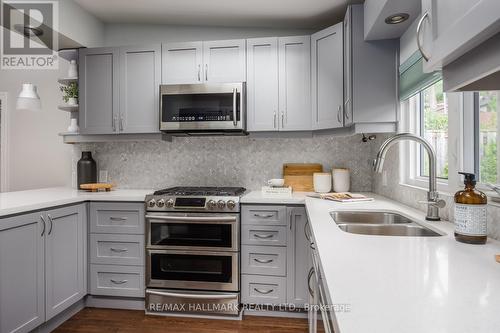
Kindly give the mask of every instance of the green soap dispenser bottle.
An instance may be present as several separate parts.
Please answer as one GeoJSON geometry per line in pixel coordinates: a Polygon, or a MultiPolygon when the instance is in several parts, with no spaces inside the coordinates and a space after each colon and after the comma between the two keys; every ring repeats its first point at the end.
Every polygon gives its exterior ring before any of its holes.
{"type": "Polygon", "coordinates": [[[455,232],[454,234],[457,241],[472,244],[485,244],[487,240],[487,198],[484,193],[475,189],[476,182],[474,174],[468,173],[460,172],[458,173],[464,175],[464,179],[465,189],[455,193],[454,199],[455,203],[454,213],[455,227],[455,232]]]}

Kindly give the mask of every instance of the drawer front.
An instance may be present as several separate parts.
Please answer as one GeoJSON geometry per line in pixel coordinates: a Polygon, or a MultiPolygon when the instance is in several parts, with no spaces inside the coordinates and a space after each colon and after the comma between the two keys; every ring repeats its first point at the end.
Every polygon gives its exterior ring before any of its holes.
{"type": "Polygon", "coordinates": [[[144,283],[144,267],[138,266],[130,266],[102,265],[92,264],[90,267],[90,291],[91,295],[117,296],[128,297],[144,297],[145,284],[144,283]]]}
{"type": "Polygon", "coordinates": [[[124,265],[133,265],[144,266],[144,235],[104,234],[90,234],[90,263],[95,264],[124,265]]]}
{"type": "Polygon", "coordinates": [[[280,225],[287,225],[286,210],[286,206],[267,206],[247,205],[243,205],[241,215],[242,213],[242,224],[249,224],[280,225]]]}
{"type": "Polygon", "coordinates": [[[242,246],[241,257],[242,262],[241,265],[241,269],[242,273],[251,274],[267,275],[282,276],[286,276],[286,247],[253,246],[242,246]]]}
{"type": "Polygon", "coordinates": [[[91,227],[90,228],[92,233],[109,233],[132,234],[144,234],[144,203],[113,203],[107,202],[105,203],[91,203],[90,205],[91,227]]]}
{"type": "Polygon", "coordinates": [[[241,243],[245,245],[267,245],[282,246],[286,246],[287,232],[287,228],[284,226],[276,226],[254,225],[242,225],[241,232],[241,243]]]}
{"type": "Polygon", "coordinates": [[[242,303],[247,304],[279,304],[286,303],[286,278],[282,277],[269,276],[247,275],[242,275],[241,293],[242,303]]]}

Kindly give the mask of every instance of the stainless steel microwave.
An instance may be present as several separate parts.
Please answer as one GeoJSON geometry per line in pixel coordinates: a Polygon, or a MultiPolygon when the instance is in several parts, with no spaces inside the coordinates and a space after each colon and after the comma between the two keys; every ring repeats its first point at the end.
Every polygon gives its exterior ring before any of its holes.
{"type": "Polygon", "coordinates": [[[246,88],[245,83],[200,84],[160,85],[160,130],[164,132],[177,133],[205,134],[230,134],[245,133],[246,129],[246,88]]]}

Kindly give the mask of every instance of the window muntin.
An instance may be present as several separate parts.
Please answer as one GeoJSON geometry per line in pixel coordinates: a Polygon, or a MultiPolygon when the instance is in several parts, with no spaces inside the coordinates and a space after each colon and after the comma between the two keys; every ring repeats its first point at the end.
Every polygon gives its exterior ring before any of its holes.
{"type": "Polygon", "coordinates": [[[479,174],[479,182],[484,184],[489,183],[499,183],[500,172],[498,164],[498,151],[497,149],[500,138],[498,134],[499,126],[498,111],[499,107],[498,103],[499,101],[500,91],[482,91],[477,94],[475,109],[476,111],[476,128],[475,132],[476,134],[475,141],[476,153],[474,154],[478,160],[476,164],[476,174],[479,174]]]}

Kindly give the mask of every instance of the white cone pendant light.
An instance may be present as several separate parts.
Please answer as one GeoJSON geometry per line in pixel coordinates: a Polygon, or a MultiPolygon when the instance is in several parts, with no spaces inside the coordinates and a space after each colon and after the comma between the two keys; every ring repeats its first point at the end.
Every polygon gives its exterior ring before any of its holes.
{"type": "Polygon", "coordinates": [[[41,111],[41,103],[39,95],[38,95],[36,86],[30,83],[26,83],[22,85],[22,90],[19,95],[17,101],[16,106],[16,110],[36,111],[34,112],[41,111]]]}

